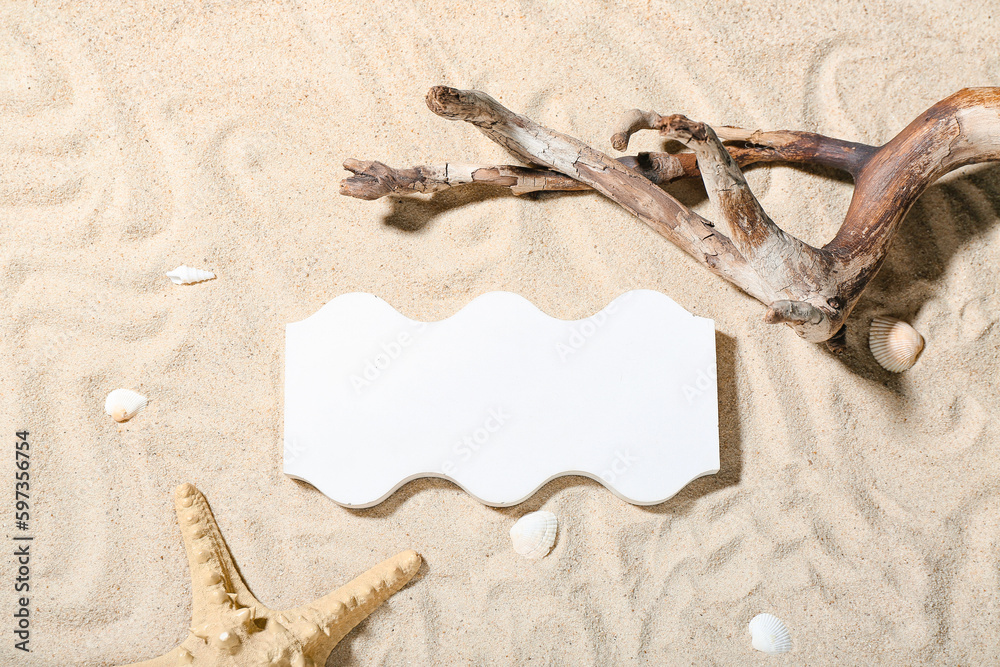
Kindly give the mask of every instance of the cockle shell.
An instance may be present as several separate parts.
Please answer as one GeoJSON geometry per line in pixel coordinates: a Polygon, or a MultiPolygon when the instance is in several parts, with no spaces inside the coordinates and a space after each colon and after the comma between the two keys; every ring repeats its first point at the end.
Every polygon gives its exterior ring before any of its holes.
{"type": "Polygon", "coordinates": [[[116,389],[107,395],[105,406],[106,413],[111,416],[118,422],[123,422],[130,419],[147,405],[147,398],[138,393],[128,389],[116,389]]]}
{"type": "Polygon", "coordinates": [[[518,553],[530,559],[539,559],[548,554],[555,542],[558,526],[557,518],[553,513],[546,511],[536,511],[520,518],[510,529],[510,534],[514,550],[518,553]]]}
{"type": "Polygon", "coordinates": [[[754,649],[773,655],[788,652],[792,647],[791,638],[786,626],[779,618],[767,613],[762,613],[754,617],[749,624],[749,629],[752,639],[752,645],[754,649]]]}
{"type": "Polygon", "coordinates": [[[897,373],[903,372],[913,366],[924,347],[924,339],[912,326],[895,318],[884,316],[880,316],[873,319],[870,330],[869,339],[870,348],[875,359],[886,370],[897,373]]]}
{"type": "Polygon", "coordinates": [[[188,284],[200,282],[215,278],[215,274],[211,272],[186,266],[187,265],[181,265],[174,270],[166,274],[174,284],[188,284]]]}

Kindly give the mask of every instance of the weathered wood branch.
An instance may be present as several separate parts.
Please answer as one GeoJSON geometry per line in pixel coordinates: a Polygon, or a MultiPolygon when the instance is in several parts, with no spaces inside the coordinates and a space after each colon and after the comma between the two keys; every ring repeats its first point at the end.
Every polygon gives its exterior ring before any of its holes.
{"type": "Polygon", "coordinates": [[[883,262],[904,215],[923,190],[944,173],[966,164],[1000,159],[1000,88],[965,89],[933,106],[885,145],[879,148],[804,132],[750,132],[739,128],[713,127],[684,118],[634,110],[626,114],[611,140],[616,148],[624,150],[632,133],[646,129],[655,130],[690,147],[693,153],[654,153],[615,160],[577,140],[544,127],[510,111],[484,93],[435,86],[427,95],[428,108],[445,118],[469,122],[521,160],[542,169],[510,166],[457,167],[453,165],[396,170],[375,162],[348,161],[344,166],[356,174],[341,185],[343,194],[370,199],[393,193],[429,192],[473,181],[509,187],[516,192],[593,188],[619,204],[710,269],[767,305],[766,322],[789,324],[801,337],[841,350],[844,344],[844,322],[883,262]],[[832,241],[817,249],[786,233],[769,218],[749,188],[740,168],[750,163],[775,161],[817,164],[845,170],[855,178],[855,192],[844,223],[832,241]],[[723,217],[718,228],[667,194],[656,184],[701,173],[707,191],[723,217]],[[744,142],[743,146],[723,146],[723,141],[744,142]]]}
{"type": "MultiPolygon", "coordinates": [[[[355,198],[372,200],[391,195],[402,196],[431,193],[471,183],[509,188],[516,195],[540,191],[571,191],[592,190],[589,186],[554,170],[508,165],[473,165],[448,163],[437,165],[424,165],[408,168],[392,168],[380,162],[349,159],[344,162],[344,168],[356,175],[342,180],[341,193],[355,198]]],[[[853,174],[859,163],[877,148],[802,132],[753,133],[737,128],[720,128],[716,131],[724,141],[736,141],[746,144],[741,146],[728,145],[726,149],[741,168],[758,163],[796,163],[820,165],[842,170],[853,174]]],[[[701,175],[694,153],[643,152],[636,155],[616,158],[624,165],[638,172],[655,184],[661,185],[701,175]]]]}
{"type": "Polygon", "coordinates": [[[729,280],[758,299],[770,302],[771,290],[750,267],[726,236],[715,229],[714,224],[695,213],[634,170],[573,138],[546,128],[505,108],[490,96],[478,91],[465,91],[440,86],[430,89],[426,99],[429,109],[442,117],[469,122],[494,141],[522,160],[560,172],[588,185],[630,211],[648,225],[715,273],[729,280]]]}
{"type": "Polygon", "coordinates": [[[483,166],[449,163],[438,165],[423,165],[406,169],[394,169],[380,162],[347,159],[343,167],[356,175],[344,180],[341,185],[341,194],[368,200],[373,200],[389,195],[427,194],[470,183],[508,187],[516,195],[537,191],[551,190],[560,191],[586,190],[591,188],[556,171],[507,165],[483,166]]]}
{"type": "MultiPolygon", "coordinates": [[[[814,133],[794,131],[779,131],[773,132],[751,131],[736,127],[721,126],[713,130],[723,142],[744,142],[747,146],[736,151],[732,147],[728,149],[741,167],[758,162],[776,162],[807,163],[841,169],[855,176],[878,148],[869,145],[841,140],[814,133]],[[748,152],[757,158],[743,161],[739,151],[748,152]]],[[[619,151],[626,150],[631,136],[641,130],[661,130],[665,118],[656,112],[633,109],[623,115],[616,130],[611,139],[612,146],[619,151]]]]}

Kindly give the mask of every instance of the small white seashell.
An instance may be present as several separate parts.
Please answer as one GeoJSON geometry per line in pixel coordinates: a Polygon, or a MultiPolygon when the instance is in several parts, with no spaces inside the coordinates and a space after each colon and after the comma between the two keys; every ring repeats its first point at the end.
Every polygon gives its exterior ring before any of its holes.
{"type": "Polygon", "coordinates": [[[166,274],[174,284],[191,284],[215,278],[215,274],[211,272],[186,266],[187,265],[181,265],[174,270],[166,274]]]}
{"type": "Polygon", "coordinates": [[[538,559],[547,555],[554,544],[556,539],[558,524],[557,518],[553,513],[546,511],[536,511],[520,518],[510,529],[510,534],[514,550],[518,553],[530,559],[538,559]]]}
{"type": "Polygon", "coordinates": [[[792,647],[790,635],[784,623],[776,617],[767,613],[763,613],[754,617],[749,624],[749,629],[752,639],[752,648],[773,655],[788,652],[792,647]]]}
{"type": "Polygon", "coordinates": [[[870,348],[875,359],[886,370],[897,373],[903,372],[913,366],[924,347],[924,339],[914,328],[905,322],[892,317],[880,316],[873,319],[870,330],[869,339],[870,348]]]}
{"type": "Polygon", "coordinates": [[[123,422],[130,419],[147,405],[147,398],[138,393],[128,389],[117,389],[109,393],[106,400],[105,407],[106,413],[111,416],[118,422],[123,422]]]}

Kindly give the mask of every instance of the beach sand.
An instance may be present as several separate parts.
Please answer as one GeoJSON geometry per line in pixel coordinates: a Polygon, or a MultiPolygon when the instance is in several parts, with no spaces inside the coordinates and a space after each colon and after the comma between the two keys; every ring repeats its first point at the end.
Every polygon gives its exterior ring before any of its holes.
{"type": "MultiPolygon", "coordinates": [[[[1000,10],[937,1],[802,8],[770,0],[720,5],[694,1],[615,3],[305,2],[293,3],[6,3],[0,10],[0,420],[8,450],[0,470],[4,538],[13,545],[14,432],[28,429],[32,445],[31,654],[13,649],[14,557],[4,560],[0,662],[21,665],[116,665],[159,656],[188,636],[191,584],[171,496],[178,483],[193,482],[206,494],[246,581],[262,603],[278,609],[310,602],[399,551],[413,547],[426,559],[417,577],[340,643],[328,665],[996,664],[1000,617],[1000,400],[997,393],[1000,296],[1000,167],[966,167],[931,187],[911,210],[884,266],[848,322],[848,353],[839,358],[762,319],[764,307],[703,268],[613,203],[591,193],[521,198],[490,189],[455,189],[428,201],[358,201],[337,194],[344,158],[376,159],[397,167],[445,162],[510,163],[510,157],[470,126],[437,118],[423,105],[426,90],[437,83],[484,90],[514,110],[607,152],[614,122],[634,106],[747,128],[810,130],[867,143],[884,143],[932,103],[966,86],[1000,85],[1000,10]],[[373,292],[411,318],[437,321],[491,289],[518,292],[555,318],[586,318],[629,289],[655,289],[717,324],[722,469],[655,507],[629,506],[590,478],[561,477],[515,508],[487,508],[444,479],[411,482],[374,509],[350,511],[282,473],[284,329],[347,291],[373,292]],[[878,314],[901,316],[925,335],[928,347],[914,368],[897,376],[880,369],[867,350],[868,323],[878,314]],[[558,544],[545,559],[530,563],[511,550],[507,530],[520,515],[543,507],[561,518],[558,544]],[[774,659],[751,649],[746,623],[762,611],[786,620],[794,651],[774,659]],[[120,386],[149,396],[146,411],[120,425],[104,414],[104,398],[120,386]],[[216,272],[214,281],[178,288],[163,275],[182,263],[216,272]]],[[[810,244],[831,239],[848,207],[852,184],[830,171],[776,166],[752,169],[748,180],[775,221],[810,244]]],[[[681,183],[667,189],[703,215],[715,215],[699,183],[681,183]]],[[[663,140],[645,132],[629,150],[658,150],[663,140]]]]}

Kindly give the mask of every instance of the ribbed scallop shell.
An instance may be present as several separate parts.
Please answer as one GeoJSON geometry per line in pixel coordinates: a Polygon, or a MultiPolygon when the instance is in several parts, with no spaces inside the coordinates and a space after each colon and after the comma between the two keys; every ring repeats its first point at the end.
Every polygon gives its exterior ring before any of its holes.
{"type": "Polygon", "coordinates": [[[872,320],[869,336],[870,349],[877,362],[885,369],[897,373],[902,372],[913,366],[924,347],[924,339],[914,328],[905,322],[892,317],[880,316],[872,320]]]}
{"type": "Polygon", "coordinates": [[[754,649],[773,655],[788,652],[792,647],[790,635],[784,623],[776,617],[767,613],[763,613],[754,617],[749,624],[749,629],[752,639],[752,645],[754,649]]]}
{"type": "Polygon", "coordinates": [[[123,422],[130,419],[147,405],[147,398],[138,393],[128,389],[116,389],[109,393],[106,399],[105,408],[107,414],[111,416],[118,422],[123,422]]]}
{"type": "Polygon", "coordinates": [[[547,511],[538,511],[528,514],[519,519],[510,530],[510,534],[514,550],[518,553],[530,559],[539,559],[548,554],[555,542],[558,528],[558,522],[555,515],[547,511]]]}
{"type": "Polygon", "coordinates": [[[166,274],[174,284],[188,284],[195,283],[215,278],[215,274],[211,272],[186,266],[187,265],[181,265],[174,270],[166,274]]]}

